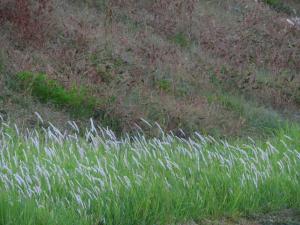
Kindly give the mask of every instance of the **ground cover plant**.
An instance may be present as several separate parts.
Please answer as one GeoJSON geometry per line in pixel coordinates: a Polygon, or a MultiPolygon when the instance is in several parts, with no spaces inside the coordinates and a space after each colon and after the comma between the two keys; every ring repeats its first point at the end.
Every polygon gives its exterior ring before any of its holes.
{"type": "MultiPolygon", "coordinates": [[[[189,139],[181,139],[171,134],[162,133],[160,138],[147,140],[142,134],[118,140],[110,130],[97,127],[92,120],[90,128],[86,130],[84,138],[80,136],[78,128],[74,122],[68,122],[73,131],[60,131],[52,125],[38,130],[29,130],[23,134],[13,124],[1,123],[0,148],[0,191],[0,224],[66,224],[120,224],[124,225],[145,224],[173,224],[193,221],[198,222],[205,218],[213,218],[246,216],[283,209],[300,209],[300,174],[299,127],[290,127],[289,132],[285,131],[280,132],[272,139],[266,142],[256,142],[251,139],[242,143],[236,141],[231,143],[195,133],[194,137],[189,139]]],[[[40,123],[44,123],[40,117],[40,123]]]]}

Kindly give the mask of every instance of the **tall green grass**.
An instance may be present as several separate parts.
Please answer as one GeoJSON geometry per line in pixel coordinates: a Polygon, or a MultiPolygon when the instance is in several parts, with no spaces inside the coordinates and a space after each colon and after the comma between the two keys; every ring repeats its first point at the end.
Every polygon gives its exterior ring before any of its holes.
{"type": "Polygon", "coordinates": [[[52,125],[40,131],[32,130],[22,134],[14,125],[2,123],[0,133],[0,225],[50,224],[79,225],[84,224],[95,225],[106,224],[139,225],[183,223],[187,221],[199,221],[204,218],[237,217],[289,208],[300,209],[300,143],[298,137],[300,131],[296,126],[287,133],[282,131],[273,139],[263,143],[255,142],[251,139],[246,143],[230,143],[195,133],[194,138],[182,139],[163,133],[160,138],[146,140],[143,134],[118,140],[112,132],[98,127],[91,120],[91,128],[85,132],[85,136],[80,138],[78,127],[73,122],[69,122],[72,131],[60,131],[52,125]]]}

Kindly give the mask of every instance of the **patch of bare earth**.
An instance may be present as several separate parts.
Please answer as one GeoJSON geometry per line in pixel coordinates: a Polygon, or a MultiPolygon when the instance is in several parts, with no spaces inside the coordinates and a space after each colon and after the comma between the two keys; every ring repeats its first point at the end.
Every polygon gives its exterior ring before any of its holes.
{"type": "Polygon", "coordinates": [[[196,223],[197,222],[190,222],[180,225],[300,225],[300,211],[292,210],[282,210],[282,211],[270,213],[262,215],[256,215],[252,217],[246,218],[240,218],[234,219],[230,218],[226,218],[219,220],[204,220],[200,222],[196,223]]]}

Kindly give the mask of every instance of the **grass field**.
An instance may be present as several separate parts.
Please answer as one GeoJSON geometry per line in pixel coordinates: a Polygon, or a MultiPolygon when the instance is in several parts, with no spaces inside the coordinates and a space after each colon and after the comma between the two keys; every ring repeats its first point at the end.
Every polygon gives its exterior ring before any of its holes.
{"type": "Polygon", "coordinates": [[[194,137],[187,140],[162,133],[160,138],[147,140],[142,135],[118,140],[111,131],[99,128],[91,121],[91,128],[85,131],[84,138],[79,136],[79,131],[74,123],[69,123],[73,131],[63,132],[52,126],[38,130],[28,131],[23,134],[12,124],[2,123],[0,135],[0,225],[21,225],[60,224],[69,225],[94,224],[98,225],[107,224],[137,225],[144,224],[181,224],[191,221],[199,222],[205,218],[215,219],[225,217],[233,218],[253,215],[257,213],[266,213],[284,209],[300,209],[300,143],[298,137],[300,130],[296,127],[280,132],[266,142],[256,142],[252,139],[232,142],[221,141],[195,133],[194,137]]]}

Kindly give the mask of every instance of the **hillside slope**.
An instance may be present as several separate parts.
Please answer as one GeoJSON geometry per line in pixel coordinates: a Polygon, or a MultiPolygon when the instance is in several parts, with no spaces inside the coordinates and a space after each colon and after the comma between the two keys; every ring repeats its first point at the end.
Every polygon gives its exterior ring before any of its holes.
{"type": "Polygon", "coordinates": [[[300,91],[300,46],[299,1],[295,0],[285,1],[283,5],[272,1],[235,0],[219,1],[190,0],[186,1],[107,1],[102,0],[78,1],[41,0],[34,4],[29,4],[28,0],[4,1],[0,2],[0,74],[0,112],[3,117],[9,117],[21,124],[36,126],[35,111],[39,112],[42,117],[59,125],[72,118],[84,125],[85,121],[92,117],[104,126],[108,126],[118,133],[131,132],[139,127],[149,134],[154,136],[157,130],[148,126],[141,118],[151,123],[158,122],[164,130],[180,134],[181,128],[187,135],[196,130],[206,133],[223,136],[263,135],[281,127],[285,120],[297,121],[299,117],[300,91]]]}

